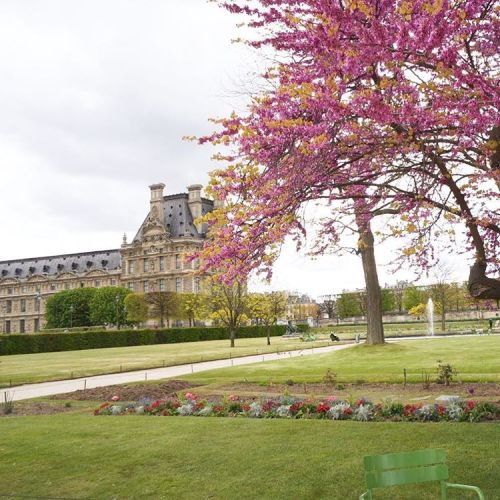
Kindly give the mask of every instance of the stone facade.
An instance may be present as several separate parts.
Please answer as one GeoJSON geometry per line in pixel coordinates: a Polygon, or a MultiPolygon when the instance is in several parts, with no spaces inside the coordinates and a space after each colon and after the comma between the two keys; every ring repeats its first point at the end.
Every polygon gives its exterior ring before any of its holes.
{"type": "Polygon", "coordinates": [[[193,275],[197,262],[188,262],[185,257],[194,250],[201,247],[206,237],[206,227],[194,223],[196,218],[214,209],[214,202],[201,196],[202,185],[188,186],[188,192],[164,196],[163,192],[165,185],[160,183],[150,186],[151,196],[148,214],[132,241],[128,243],[125,235],[120,249],[5,261],[0,261],[0,333],[15,333],[34,332],[43,328],[46,298],[59,291],[82,287],[122,286],[136,292],[162,291],[185,292],[200,292],[200,279],[193,275]]]}

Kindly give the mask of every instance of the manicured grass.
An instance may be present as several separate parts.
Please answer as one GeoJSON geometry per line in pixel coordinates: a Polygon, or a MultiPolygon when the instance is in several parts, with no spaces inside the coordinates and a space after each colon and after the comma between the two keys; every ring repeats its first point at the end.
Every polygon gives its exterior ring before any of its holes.
{"type": "Polygon", "coordinates": [[[106,373],[135,370],[218,359],[270,352],[293,350],[328,345],[328,341],[311,343],[293,339],[284,339],[278,337],[271,339],[272,346],[266,346],[266,338],[236,339],[236,348],[229,348],[229,340],[224,340],[184,343],[126,347],[59,352],[3,356],[0,357],[0,387],[18,384],[80,377],[106,373]]]}
{"type": "Polygon", "coordinates": [[[202,383],[224,383],[245,381],[260,383],[293,381],[298,382],[321,382],[328,369],[337,374],[337,382],[388,382],[395,383],[403,381],[403,369],[407,368],[408,382],[421,382],[423,369],[429,372],[434,381],[438,360],[451,365],[459,372],[455,380],[475,382],[500,382],[500,336],[482,337],[454,337],[401,341],[380,346],[372,346],[360,345],[341,351],[230,368],[197,373],[183,378],[202,383]]]}
{"type": "MultiPolygon", "coordinates": [[[[487,499],[500,498],[500,482],[495,463],[500,426],[492,424],[438,424],[337,422],[317,420],[268,420],[180,417],[96,417],[80,414],[61,414],[54,416],[0,418],[0,455],[0,495],[77,498],[170,498],[193,499],[207,498],[226,499],[354,499],[365,490],[362,460],[364,455],[438,447],[446,448],[451,481],[477,485],[482,488],[487,499]]],[[[424,500],[438,498],[438,487],[434,484],[408,488],[381,490],[376,499],[404,498],[424,500]]],[[[461,494],[450,494],[449,499],[474,498],[461,494]]]]}
{"type": "MultiPolygon", "coordinates": [[[[354,339],[355,334],[360,334],[363,339],[366,335],[366,324],[341,324],[337,325],[316,327],[310,331],[323,337],[327,333],[333,332],[343,339],[354,339]]],[[[400,336],[419,335],[424,336],[428,334],[427,322],[416,322],[414,323],[384,323],[384,331],[386,336],[394,337],[400,336]]],[[[481,329],[485,331],[488,330],[488,321],[484,320],[454,321],[447,321],[445,325],[445,332],[441,332],[441,324],[438,317],[434,324],[435,331],[438,335],[456,332],[465,332],[469,333],[473,330],[481,329]]]]}

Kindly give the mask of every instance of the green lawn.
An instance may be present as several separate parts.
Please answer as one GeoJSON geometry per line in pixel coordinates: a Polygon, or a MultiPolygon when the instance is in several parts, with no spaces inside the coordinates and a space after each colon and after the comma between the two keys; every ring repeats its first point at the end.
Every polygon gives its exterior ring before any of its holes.
{"type": "Polygon", "coordinates": [[[114,372],[135,370],[218,359],[270,352],[282,351],[328,345],[327,341],[314,343],[302,342],[297,339],[284,339],[276,337],[271,339],[272,346],[266,346],[266,338],[237,339],[235,348],[230,349],[228,340],[224,340],[184,343],[98,349],[4,356],[0,356],[0,387],[18,384],[80,377],[114,372]]]}
{"type": "MultiPolygon", "coordinates": [[[[265,420],[185,417],[94,417],[87,414],[72,413],[49,416],[0,418],[0,495],[99,499],[164,498],[195,499],[356,499],[364,489],[362,459],[363,455],[437,447],[446,448],[452,481],[481,486],[488,499],[500,498],[500,479],[495,462],[500,426],[493,424],[437,424],[337,422],[317,420],[265,420]]],[[[377,499],[434,499],[439,495],[435,484],[410,488],[403,494],[401,489],[380,490],[377,499]]],[[[449,496],[450,500],[474,497],[456,493],[449,496]]]]}
{"type": "MultiPolygon", "coordinates": [[[[366,324],[338,324],[340,325],[324,326],[313,328],[312,332],[322,336],[328,333],[333,332],[343,339],[354,339],[355,334],[360,333],[363,339],[366,335],[366,324]]],[[[398,336],[419,335],[424,336],[428,334],[427,322],[411,323],[407,323],[384,323],[384,331],[386,336],[398,336]]],[[[473,330],[482,329],[486,331],[488,328],[488,321],[484,320],[472,320],[468,321],[447,321],[445,324],[445,334],[456,332],[465,332],[469,333],[473,330]]],[[[437,318],[434,324],[436,334],[442,334],[439,318],[437,318]]]]}
{"type": "Polygon", "coordinates": [[[293,381],[298,382],[320,382],[328,369],[337,374],[337,382],[403,382],[403,369],[407,369],[409,382],[421,382],[423,369],[427,370],[435,380],[438,360],[452,365],[458,372],[457,380],[467,382],[500,382],[500,336],[481,337],[457,337],[402,341],[374,347],[361,345],[335,352],[236,367],[197,373],[183,378],[202,383],[224,383],[244,381],[260,383],[293,381]]]}

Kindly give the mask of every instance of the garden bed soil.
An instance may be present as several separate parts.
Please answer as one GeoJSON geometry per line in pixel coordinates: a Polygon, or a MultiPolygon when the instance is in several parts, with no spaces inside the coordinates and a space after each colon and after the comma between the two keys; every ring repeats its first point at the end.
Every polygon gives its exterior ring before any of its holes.
{"type": "Polygon", "coordinates": [[[56,399],[86,401],[110,401],[113,396],[118,396],[121,401],[137,401],[143,398],[164,399],[177,393],[189,391],[198,394],[204,398],[209,399],[232,394],[254,399],[271,395],[287,394],[302,398],[334,395],[342,400],[364,396],[375,401],[380,401],[385,398],[392,398],[406,402],[421,401],[431,402],[437,397],[444,394],[457,395],[465,399],[472,399],[480,401],[497,402],[500,398],[500,384],[492,383],[484,383],[466,384],[454,383],[449,386],[438,384],[432,384],[427,388],[423,388],[421,384],[409,384],[405,387],[401,384],[389,384],[377,383],[331,385],[322,383],[300,384],[273,384],[265,385],[249,383],[237,383],[221,385],[217,384],[201,385],[181,380],[168,380],[167,382],[124,385],[116,385],[84,390],[52,396],[51,399],[56,399]]]}
{"type": "Polygon", "coordinates": [[[121,401],[137,401],[143,398],[160,399],[164,399],[181,391],[185,391],[199,386],[195,384],[179,380],[170,380],[165,382],[157,384],[153,383],[126,385],[114,385],[83,390],[62,394],[54,395],[49,399],[66,400],[91,401],[110,401],[112,397],[118,396],[121,401]]]}
{"type": "Polygon", "coordinates": [[[75,409],[70,406],[66,406],[63,404],[57,404],[41,402],[16,402],[13,403],[12,410],[10,413],[5,413],[3,407],[0,411],[0,417],[15,417],[20,416],[43,415],[48,415],[71,411],[75,409]]]}
{"type": "Polygon", "coordinates": [[[480,401],[497,402],[500,398],[500,384],[494,383],[453,383],[448,386],[440,384],[432,384],[427,388],[423,388],[422,384],[409,384],[405,387],[401,384],[366,383],[362,384],[349,384],[335,385],[320,383],[295,384],[291,385],[283,384],[272,384],[266,385],[247,383],[235,383],[223,385],[202,387],[198,390],[205,398],[207,392],[218,394],[233,394],[249,396],[274,395],[287,393],[291,396],[303,398],[312,397],[319,397],[333,395],[341,399],[364,396],[377,401],[387,398],[392,398],[407,402],[415,400],[432,401],[441,395],[457,395],[465,399],[472,399],[480,401]]]}

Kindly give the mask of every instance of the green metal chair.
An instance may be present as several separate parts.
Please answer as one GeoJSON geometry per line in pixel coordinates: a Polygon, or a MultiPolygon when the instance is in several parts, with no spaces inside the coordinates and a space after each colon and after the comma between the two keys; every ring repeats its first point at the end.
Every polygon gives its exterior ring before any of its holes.
{"type": "Polygon", "coordinates": [[[474,486],[448,483],[448,468],[445,462],[445,449],[428,449],[402,453],[393,453],[384,455],[364,457],[365,477],[368,490],[359,497],[360,500],[372,500],[372,489],[377,488],[434,481],[439,481],[441,488],[441,500],[447,499],[447,488],[457,488],[476,492],[480,500],[484,500],[484,496],[481,490],[474,486]]]}

